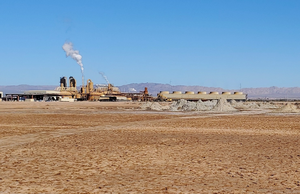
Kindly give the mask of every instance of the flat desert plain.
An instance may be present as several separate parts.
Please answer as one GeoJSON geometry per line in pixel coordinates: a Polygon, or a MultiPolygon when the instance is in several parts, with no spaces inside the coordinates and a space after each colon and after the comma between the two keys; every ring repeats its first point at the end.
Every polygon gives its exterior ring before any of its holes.
{"type": "Polygon", "coordinates": [[[231,113],[205,112],[194,112],[143,111],[139,108],[141,104],[136,102],[77,102],[73,103],[53,102],[0,102],[0,193],[300,193],[300,113],[272,113],[257,111],[243,111],[231,113]]]}

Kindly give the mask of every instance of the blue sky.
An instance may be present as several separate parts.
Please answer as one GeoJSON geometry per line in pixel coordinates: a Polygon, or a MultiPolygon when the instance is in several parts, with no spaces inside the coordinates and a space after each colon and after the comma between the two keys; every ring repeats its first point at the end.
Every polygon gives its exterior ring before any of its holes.
{"type": "Polygon", "coordinates": [[[74,76],[80,84],[81,76],[80,66],[71,58],[66,56],[61,46],[67,41],[72,42],[75,49],[81,53],[84,70],[85,80],[90,79],[95,83],[106,83],[98,72],[104,72],[110,82],[116,85],[147,82],[164,83],[175,85],[195,85],[211,87],[221,87],[225,89],[234,89],[250,87],[267,87],[271,86],[286,87],[300,87],[300,0],[254,0],[248,1],[234,0],[189,0],[185,1],[169,0],[132,0],[58,1],[54,0],[48,1],[29,0],[25,1],[1,1],[0,3],[0,85],[17,85],[21,84],[40,85],[58,85],[60,76],[74,76]]]}

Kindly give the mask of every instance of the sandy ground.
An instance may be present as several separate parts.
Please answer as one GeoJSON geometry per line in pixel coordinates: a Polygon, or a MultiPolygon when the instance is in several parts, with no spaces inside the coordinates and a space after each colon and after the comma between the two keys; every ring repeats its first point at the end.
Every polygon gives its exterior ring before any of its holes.
{"type": "Polygon", "coordinates": [[[260,111],[250,111],[236,113],[178,112],[160,112],[139,110],[139,103],[129,103],[79,102],[71,103],[49,102],[0,102],[0,193],[300,193],[300,114],[267,113],[260,111]]]}

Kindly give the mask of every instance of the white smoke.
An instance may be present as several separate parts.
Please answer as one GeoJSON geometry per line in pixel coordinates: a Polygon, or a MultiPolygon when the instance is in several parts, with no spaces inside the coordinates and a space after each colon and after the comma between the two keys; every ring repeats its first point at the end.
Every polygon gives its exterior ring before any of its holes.
{"type": "Polygon", "coordinates": [[[84,70],[82,62],[82,56],[80,55],[78,50],[74,50],[73,48],[73,44],[70,42],[66,42],[62,47],[65,52],[67,57],[70,56],[75,60],[80,67],[81,68],[82,78],[82,82],[83,82],[82,84],[84,85],[84,77],[83,70],[84,70]]]}
{"type": "Polygon", "coordinates": [[[69,56],[70,56],[79,64],[82,72],[83,72],[82,56],[79,53],[79,51],[73,49],[73,44],[70,42],[65,43],[62,47],[63,49],[66,53],[67,58],[69,56]]]}

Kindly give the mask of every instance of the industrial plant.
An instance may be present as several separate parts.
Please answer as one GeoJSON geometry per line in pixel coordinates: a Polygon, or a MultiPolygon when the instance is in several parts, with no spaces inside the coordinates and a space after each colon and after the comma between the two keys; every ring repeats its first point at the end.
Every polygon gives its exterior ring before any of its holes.
{"type": "Polygon", "coordinates": [[[144,91],[136,92],[120,92],[120,89],[111,84],[103,74],[102,75],[105,79],[108,85],[102,85],[94,84],[91,79],[88,79],[86,85],[80,86],[82,87],[77,87],[77,83],[76,79],[71,75],[68,80],[65,76],[60,78],[59,82],[59,86],[53,90],[32,90],[26,91],[21,94],[7,94],[4,98],[2,92],[0,92],[0,98],[6,101],[59,101],[63,102],[86,101],[153,101],[176,101],[182,99],[190,101],[196,101],[200,100],[204,101],[209,100],[223,99],[230,100],[244,101],[247,99],[247,95],[240,92],[234,92],[233,94],[230,92],[223,92],[220,94],[217,92],[211,92],[207,94],[206,92],[201,92],[195,93],[191,91],[186,91],[184,94],[180,91],[174,91],[172,94],[168,91],[162,91],[158,93],[156,97],[151,96],[148,91],[148,89],[146,86],[144,91]]]}
{"type": "Polygon", "coordinates": [[[129,100],[138,101],[176,101],[182,99],[190,101],[194,101],[203,100],[201,101],[220,99],[244,101],[247,99],[247,95],[246,95],[241,92],[234,92],[232,95],[231,92],[223,92],[221,95],[217,92],[211,92],[208,94],[205,92],[199,92],[196,94],[191,91],[186,91],[184,94],[180,91],[174,91],[172,94],[168,91],[162,91],[156,95],[158,97],[153,97],[149,94],[147,86],[144,91],[142,91],[133,93],[133,92],[124,93],[120,92],[119,88],[112,85],[108,80],[104,73],[99,72],[106,81],[107,85],[94,85],[91,79],[88,79],[85,86],[83,69],[82,56],[80,55],[78,50],[74,50],[72,42],[67,42],[61,47],[65,51],[66,57],[70,57],[75,60],[80,67],[81,72],[82,76],[82,83],[81,87],[77,87],[77,83],[76,79],[71,75],[68,80],[66,76],[60,77],[59,86],[53,90],[32,90],[26,91],[21,94],[7,94],[4,98],[2,92],[0,92],[0,99],[7,101],[59,101],[63,102],[86,101],[131,101],[129,100]]]}
{"type": "Polygon", "coordinates": [[[21,94],[7,94],[4,98],[2,91],[0,94],[1,98],[5,101],[59,101],[63,102],[86,101],[128,101],[132,100],[143,101],[151,101],[155,98],[149,95],[147,88],[143,91],[136,93],[121,93],[118,87],[116,87],[110,83],[108,81],[106,77],[107,85],[94,85],[91,79],[88,79],[86,84],[78,88],[76,79],[71,75],[68,80],[67,77],[61,77],[60,79],[59,86],[53,90],[32,90],[26,91],[21,94]]]}

